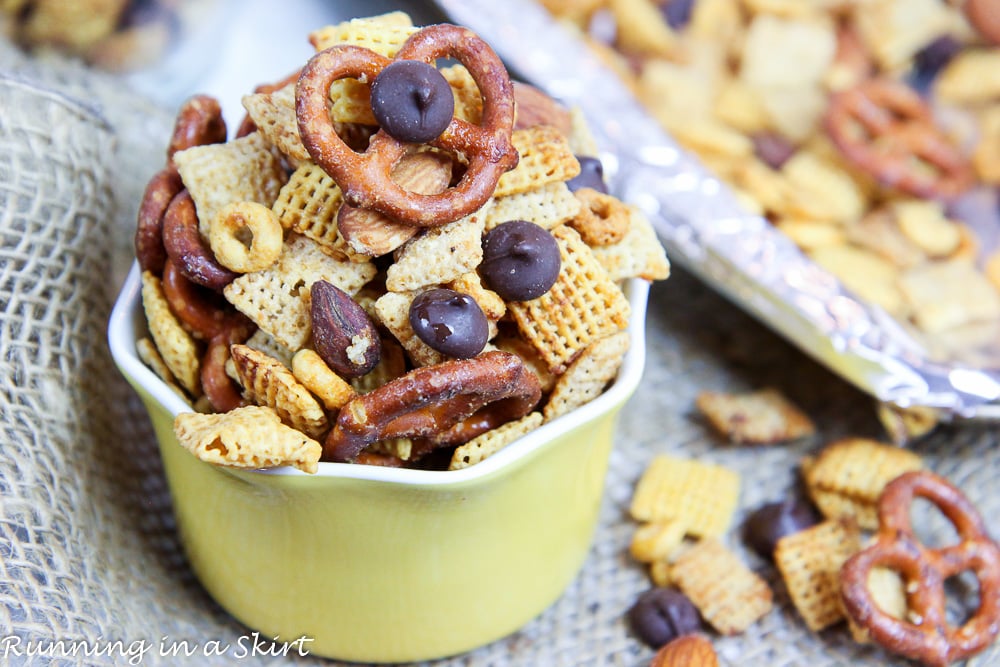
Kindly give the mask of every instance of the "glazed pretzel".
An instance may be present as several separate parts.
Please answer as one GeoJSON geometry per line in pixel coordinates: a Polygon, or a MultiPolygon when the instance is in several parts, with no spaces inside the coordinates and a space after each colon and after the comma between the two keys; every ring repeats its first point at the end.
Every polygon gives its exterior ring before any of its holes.
{"type": "Polygon", "coordinates": [[[172,260],[168,259],[164,265],[162,280],[163,290],[171,310],[190,332],[200,339],[209,340],[233,330],[250,332],[252,324],[246,316],[232,308],[218,293],[197,285],[186,278],[178,267],[172,260]]]}
{"type": "Polygon", "coordinates": [[[296,87],[296,110],[300,135],[309,154],[340,186],[348,203],[354,207],[374,210],[401,222],[421,227],[442,225],[470,214],[482,206],[492,194],[501,175],[518,164],[518,155],[511,141],[514,118],[513,88],[502,62],[486,43],[466,28],[443,24],[426,27],[415,33],[403,44],[395,59],[419,60],[431,64],[438,58],[455,57],[469,70],[483,97],[482,125],[475,125],[454,117],[446,129],[430,145],[467,157],[468,167],[458,184],[438,194],[422,195],[404,190],[390,178],[391,169],[403,155],[408,146],[380,130],[372,137],[367,150],[362,153],[355,152],[337,135],[328,110],[329,88],[334,81],[350,77],[371,83],[392,60],[361,47],[346,45],[335,46],[318,53],[304,67],[296,87]]]}
{"type": "Polygon", "coordinates": [[[922,198],[937,199],[953,198],[971,186],[974,179],[968,161],[935,124],[930,110],[917,93],[904,84],[886,79],[869,79],[854,87],[836,94],[832,98],[824,120],[826,129],[832,140],[846,157],[873,176],[882,184],[922,198]]]}
{"type": "Polygon", "coordinates": [[[324,459],[336,461],[351,461],[367,446],[380,440],[407,437],[425,439],[438,445],[457,444],[528,413],[540,400],[541,390],[537,378],[515,354],[499,351],[491,351],[467,360],[455,360],[415,369],[371,392],[357,396],[342,407],[335,426],[324,443],[324,459]]]}
{"type": "Polygon", "coordinates": [[[905,473],[887,485],[878,502],[879,529],[873,545],[850,558],[841,569],[842,596],[847,613],[868,631],[873,639],[891,651],[937,667],[974,655],[991,644],[1000,632],[1000,547],[989,538],[983,520],[971,503],[959,490],[942,477],[926,471],[905,473]],[[923,546],[914,535],[910,519],[910,510],[915,497],[926,498],[937,506],[955,527],[960,540],[956,545],[934,549],[923,546]],[[883,612],[873,600],[867,585],[869,572],[880,565],[901,573],[906,583],[908,608],[912,613],[908,619],[898,619],[883,612]],[[944,582],[950,577],[967,570],[974,572],[979,582],[979,609],[959,628],[949,625],[946,618],[944,582]]]}
{"type": "Polygon", "coordinates": [[[134,241],[136,255],[141,269],[158,275],[162,272],[167,256],[163,241],[163,217],[170,202],[184,187],[179,174],[175,168],[167,167],[152,177],[145,189],[138,213],[136,232],[134,241]]]}
{"type": "Polygon", "coordinates": [[[163,243],[169,258],[175,262],[182,273],[194,283],[219,291],[238,277],[238,274],[219,264],[199,233],[196,207],[188,191],[184,189],[172,199],[163,216],[163,243]]]}
{"type": "Polygon", "coordinates": [[[178,111],[172,136],[167,151],[168,164],[172,162],[175,153],[191,147],[226,142],[227,130],[219,102],[208,95],[196,95],[185,102],[178,111]]]}

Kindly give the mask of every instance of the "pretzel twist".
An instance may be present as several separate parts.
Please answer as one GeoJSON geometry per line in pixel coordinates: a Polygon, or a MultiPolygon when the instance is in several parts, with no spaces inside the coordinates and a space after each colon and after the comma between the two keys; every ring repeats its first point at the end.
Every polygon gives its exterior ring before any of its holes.
{"type": "Polygon", "coordinates": [[[370,84],[392,60],[364,48],[350,45],[338,45],[317,53],[304,67],[296,87],[296,111],[303,144],[316,163],[326,171],[342,189],[346,201],[352,206],[373,210],[401,222],[420,227],[444,225],[470,214],[482,206],[493,193],[500,176],[517,164],[518,155],[511,141],[514,118],[514,98],[512,84],[500,59],[486,43],[468,29],[451,25],[433,25],[416,32],[404,44],[395,58],[418,60],[431,64],[438,58],[455,58],[468,69],[483,98],[482,123],[477,125],[455,118],[431,145],[465,157],[469,163],[466,172],[457,184],[438,194],[422,195],[405,190],[390,178],[390,172],[408,147],[381,129],[372,137],[367,150],[362,153],[355,152],[338,136],[328,110],[329,88],[334,81],[350,77],[370,84]]]}
{"type": "Polygon", "coordinates": [[[184,187],[179,174],[175,168],[168,166],[153,176],[147,185],[138,211],[136,232],[134,241],[136,255],[141,269],[159,275],[163,270],[167,256],[163,240],[163,217],[170,202],[184,187]]]}
{"type": "Polygon", "coordinates": [[[486,431],[527,414],[538,402],[542,393],[537,378],[515,354],[499,351],[491,351],[468,360],[455,360],[416,369],[369,393],[357,396],[342,407],[335,426],[325,441],[324,456],[327,460],[351,461],[368,445],[381,440],[406,437],[426,439],[440,446],[464,442],[486,431]]]}
{"type": "Polygon", "coordinates": [[[246,316],[232,308],[218,293],[198,285],[186,278],[173,260],[168,259],[164,265],[162,281],[163,290],[171,310],[190,332],[200,339],[209,340],[232,331],[248,331],[247,336],[253,327],[252,323],[246,316]]]}
{"type": "Polygon", "coordinates": [[[940,666],[975,655],[991,644],[1000,632],[1000,548],[988,535],[983,520],[966,496],[944,478],[926,471],[905,473],[887,485],[878,502],[879,530],[872,545],[849,559],[841,570],[842,597],[848,614],[868,631],[873,639],[891,651],[933,666],[940,666]],[[934,503],[955,527],[959,540],[957,544],[941,548],[927,548],[914,534],[910,519],[910,509],[915,497],[922,497],[934,503]],[[907,608],[912,612],[907,619],[898,619],[882,611],[874,601],[868,588],[868,576],[872,569],[880,566],[899,572],[907,584],[907,608]],[[965,571],[973,571],[979,582],[979,608],[961,627],[951,627],[946,618],[944,582],[950,577],[965,571]]]}
{"type": "Polygon", "coordinates": [[[884,79],[869,79],[854,87],[834,95],[824,120],[825,126],[832,140],[846,157],[873,176],[882,184],[922,198],[937,199],[951,199],[972,186],[974,179],[968,160],[935,124],[930,109],[913,90],[901,83],[884,79]]]}
{"type": "Polygon", "coordinates": [[[240,275],[223,266],[218,262],[200,235],[196,207],[188,191],[184,189],[172,199],[163,216],[163,241],[168,257],[176,263],[179,270],[192,282],[217,291],[221,290],[240,275]]]}
{"type": "Polygon", "coordinates": [[[178,112],[172,136],[167,151],[168,164],[172,163],[174,154],[191,147],[226,142],[227,128],[222,115],[221,106],[217,100],[207,95],[196,95],[184,102],[178,112]]]}

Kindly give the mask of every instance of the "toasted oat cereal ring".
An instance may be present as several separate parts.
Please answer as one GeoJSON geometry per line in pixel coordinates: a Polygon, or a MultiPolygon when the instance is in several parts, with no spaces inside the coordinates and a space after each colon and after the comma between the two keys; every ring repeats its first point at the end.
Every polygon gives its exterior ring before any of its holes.
{"type": "Polygon", "coordinates": [[[177,265],[181,272],[194,283],[219,291],[239,276],[238,274],[219,264],[205,244],[200,235],[196,210],[193,200],[185,188],[174,197],[167,208],[163,220],[163,239],[167,254],[177,265]]]}
{"type": "Polygon", "coordinates": [[[232,330],[246,331],[248,336],[253,326],[248,318],[234,309],[217,293],[196,284],[186,278],[174,262],[168,258],[164,264],[162,283],[164,293],[171,310],[190,332],[200,339],[210,339],[232,330]]]}
{"type": "Polygon", "coordinates": [[[517,165],[518,155],[511,141],[515,110],[513,88],[502,62],[487,44],[467,28],[441,24],[427,27],[415,33],[405,42],[396,59],[417,60],[432,64],[436,59],[454,57],[469,70],[483,97],[482,123],[475,125],[454,117],[441,135],[429,144],[454,154],[460,153],[468,158],[467,170],[457,184],[438,194],[423,195],[404,190],[390,178],[391,168],[402,158],[407,146],[381,130],[372,137],[367,150],[362,153],[355,152],[338,136],[328,109],[330,87],[336,81],[346,78],[374,81],[383,68],[394,61],[365,48],[348,45],[335,46],[318,53],[305,65],[296,87],[296,109],[300,135],[309,154],[342,188],[347,202],[353,206],[377,211],[391,218],[416,226],[437,226],[460,219],[479,209],[492,195],[502,174],[517,165]]]}
{"type": "Polygon", "coordinates": [[[283,244],[283,228],[276,214],[269,208],[259,203],[247,201],[229,203],[221,209],[210,227],[209,243],[217,261],[225,267],[238,273],[247,273],[262,270],[272,265],[279,257],[283,244]],[[250,237],[249,245],[242,240],[248,233],[250,237]]]}
{"type": "Polygon", "coordinates": [[[137,217],[137,225],[135,239],[135,252],[141,269],[158,274],[162,272],[167,256],[163,240],[163,218],[166,210],[171,201],[184,187],[178,172],[174,167],[167,167],[154,175],[146,186],[137,217]]]}
{"type": "Polygon", "coordinates": [[[202,389],[213,409],[217,412],[227,412],[233,409],[249,405],[248,401],[244,399],[239,388],[226,372],[225,367],[230,357],[230,344],[244,342],[238,338],[234,339],[230,332],[223,332],[212,338],[202,359],[200,374],[202,389]]]}
{"type": "Polygon", "coordinates": [[[833,96],[824,120],[826,129],[833,141],[845,156],[885,185],[919,197],[934,199],[952,198],[967,189],[973,182],[973,172],[967,159],[935,124],[929,107],[911,88],[899,82],[886,79],[871,79],[833,96]]]}
{"type": "Polygon", "coordinates": [[[226,142],[227,130],[219,102],[208,95],[196,95],[185,102],[180,109],[176,118],[173,133],[167,151],[168,162],[172,162],[175,153],[192,147],[226,142]]]}
{"type": "Polygon", "coordinates": [[[468,360],[454,360],[413,370],[369,393],[358,396],[343,406],[334,428],[327,437],[324,446],[324,458],[336,461],[351,461],[366,447],[376,441],[402,437],[425,438],[441,445],[458,443],[527,414],[539,400],[541,392],[537,379],[516,355],[500,351],[491,351],[468,360]]]}
{"type": "Polygon", "coordinates": [[[866,628],[874,640],[889,650],[928,665],[941,666],[975,655],[993,643],[1000,632],[1000,547],[990,537],[984,520],[968,498],[946,479],[928,471],[904,473],[887,485],[878,502],[879,527],[873,544],[849,559],[841,569],[841,593],[846,611],[855,622],[866,628]],[[934,504],[954,526],[958,539],[957,543],[938,548],[927,548],[915,535],[911,521],[911,508],[916,498],[923,498],[934,504]],[[867,585],[870,572],[880,565],[899,572],[906,583],[908,615],[903,619],[892,617],[874,603],[867,585]],[[947,619],[944,583],[951,577],[965,571],[972,571],[978,580],[979,608],[958,628],[947,619]]]}

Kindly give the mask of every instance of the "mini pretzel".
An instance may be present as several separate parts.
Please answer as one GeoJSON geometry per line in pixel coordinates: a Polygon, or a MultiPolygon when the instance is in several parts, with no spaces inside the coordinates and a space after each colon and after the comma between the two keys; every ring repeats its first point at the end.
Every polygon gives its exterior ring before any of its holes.
{"type": "Polygon", "coordinates": [[[209,242],[217,261],[228,269],[241,273],[247,273],[262,270],[272,265],[278,258],[281,252],[283,243],[283,229],[277,216],[270,208],[249,200],[228,204],[220,210],[210,228],[209,242]],[[247,230],[251,236],[249,246],[242,241],[241,234],[247,230]]]}
{"type": "Polygon", "coordinates": [[[163,269],[167,256],[163,241],[163,218],[166,210],[171,201],[184,187],[178,172],[172,167],[167,167],[154,175],[147,185],[138,211],[135,245],[136,256],[143,271],[149,271],[158,275],[163,269]]]}
{"type": "Polygon", "coordinates": [[[186,188],[176,195],[168,206],[163,218],[163,240],[168,256],[175,262],[182,273],[194,283],[219,291],[239,276],[218,263],[200,236],[195,205],[186,188]]]}
{"type": "Polygon", "coordinates": [[[468,168],[459,183],[439,194],[421,195],[403,189],[390,178],[391,169],[403,155],[408,146],[380,130],[373,136],[365,153],[356,153],[337,135],[328,110],[329,88],[334,81],[350,77],[371,83],[386,65],[394,61],[365,48],[349,45],[334,46],[318,53],[305,66],[296,86],[296,109],[300,135],[309,154],[340,186],[348,203],[353,206],[377,211],[395,220],[416,226],[439,226],[459,219],[479,209],[491,196],[501,175],[517,164],[518,155],[511,142],[514,114],[513,88],[502,62],[485,42],[466,28],[442,24],[427,27],[415,33],[404,43],[396,58],[418,60],[432,64],[437,58],[456,58],[469,70],[483,97],[482,125],[474,125],[454,117],[441,135],[429,144],[453,153],[460,153],[468,159],[468,168]]]}
{"type": "Polygon", "coordinates": [[[176,118],[173,133],[167,151],[168,163],[172,162],[175,153],[191,147],[226,142],[227,130],[219,102],[208,95],[196,95],[185,102],[180,109],[176,118]]]}
{"type": "Polygon", "coordinates": [[[913,90],[904,84],[884,79],[871,79],[833,96],[825,118],[825,126],[831,138],[845,156],[875,177],[882,184],[922,198],[943,199],[955,197],[973,184],[973,174],[967,160],[935,124],[930,109],[913,90]]]}
{"type": "Polygon", "coordinates": [[[456,444],[528,413],[539,400],[541,392],[537,378],[515,354],[499,351],[491,351],[468,360],[454,360],[413,370],[373,391],[354,398],[342,407],[335,426],[328,436],[324,446],[324,458],[336,461],[351,461],[368,445],[381,440],[405,437],[428,439],[439,445],[456,444]]]}
{"type": "Polygon", "coordinates": [[[234,330],[246,330],[248,336],[253,325],[247,317],[234,309],[217,293],[197,285],[186,278],[174,262],[168,258],[164,265],[162,280],[163,291],[171,310],[183,324],[199,338],[207,340],[234,330]]]}
{"type": "Polygon", "coordinates": [[[250,404],[242,395],[238,386],[226,372],[225,367],[230,357],[230,346],[235,343],[243,343],[248,337],[245,332],[233,329],[219,334],[212,338],[202,359],[200,370],[200,379],[203,391],[215,412],[225,412],[250,404]]]}
{"type": "Polygon", "coordinates": [[[926,471],[904,473],[887,485],[878,502],[879,530],[873,545],[849,559],[841,570],[842,597],[848,614],[859,624],[867,628],[872,638],[889,650],[930,665],[939,666],[974,655],[991,644],[1000,632],[1000,547],[989,538],[983,520],[969,500],[944,478],[926,471]],[[960,541],[956,545],[935,549],[924,547],[914,535],[910,519],[910,508],[915,497],[926,498],[936,505],[955,527],[960,541]],[[907,621],[888,615],[875,604],[867,587],[868,574],[879,565],[900,572],[907,584],[907,604],[912,613],[907,621]],[[979,609],[962,627],[954,628],[946,620],[944,583],[949,577],[967,570],[974,572],[979,582],[979,609]]]}

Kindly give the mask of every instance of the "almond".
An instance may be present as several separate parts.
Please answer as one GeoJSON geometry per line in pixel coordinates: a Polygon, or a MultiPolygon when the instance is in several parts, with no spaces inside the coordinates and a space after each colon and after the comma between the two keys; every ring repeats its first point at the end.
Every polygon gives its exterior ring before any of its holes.
{"type": "Polygon", "coordinates": [[[523,129],[540,125],[546,125],[554,127],[568,138],[572,132],[572,119],[568,110],[547,94],[535,87],[519,82],[514,82],[516,113],[515,129],[523,129]]]}
{"type": "Polygon", "coordinates": [[[331,283],[321,280],[314,283],[311,288],[311,319],[313,343],[316,352],[331,369],[343,378],[355,378],[366,374],[378,364],[381,356],[381,343],[376,327],[364,309],[345,292],[331,283]]]}
{"type": "MultiPolygon", "coordinates": [[[[340,233],[354,251],[367,256],[378,257],[393,251],[419,232],[419,227],[398,222],[377,212],[352,206],[345,203],[338,212],[338,229],[340,233]]],[[[443,154],[432,152],[420,152],[406,155],[393,167],[390,177],[399,186],[411,192],[426,195],[437,194],[444,191],[450,183],[452,172],[452,161],[443,154]]]]}
{"type": "Polygon", "coordinates": [[[650,667],[719,667],[718,658],[711,643],[705,636],[698,634],[690,634],[679,637],[662,647],[653,658],[650,667]]]}

